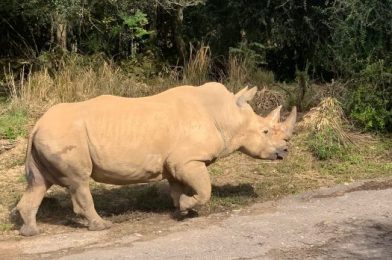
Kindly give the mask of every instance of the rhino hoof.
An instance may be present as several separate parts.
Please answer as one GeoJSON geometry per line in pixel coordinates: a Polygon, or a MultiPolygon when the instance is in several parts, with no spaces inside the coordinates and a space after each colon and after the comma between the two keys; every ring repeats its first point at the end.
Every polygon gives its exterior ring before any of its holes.
{"type": "Polygon", "coordinates": [[[14,223],[16,223],[20,225],[23,224],[23,221],[19,212],[16,207],[12,209],[9,215],[10,221],[14,223]]]}
{"type": "Polygon", "coordinates": [[[188,218],[193,218],[198,216],[198,212],[192,209],[188,210],[181,211],[177,209],[173,214],[173,218],[180,221],[185,219],[188,218]]]}
{"type": "Polygon", "coordinates": [[[20,234],[24,236],[34,236],[39,234],[40,232],[38,228],[37,227],[33,227],[25,225],[23,225],[20,230],[20,234]]]}
{"type": "Polygon", "coordinates": [[[172,213],[172,217],[177,220],[181,220],[185,219],[188,213],[188,210],[184,210],[182,211],[178,209],[177,209],[172,213]]]}
{"type": "Polygon", "coordinates": [[[187,217],[190,218],[194,218],[199,216],[199,215],[198,211],[191,209],[188,211],[187,217]]]}
{"type": "Polygon", "coordinates": [[[91,231],[98,231],[108,229],[112,226],[112,222],[103,220],[101,221],[95,221],[91,222],[88,228],[91,231]]]}

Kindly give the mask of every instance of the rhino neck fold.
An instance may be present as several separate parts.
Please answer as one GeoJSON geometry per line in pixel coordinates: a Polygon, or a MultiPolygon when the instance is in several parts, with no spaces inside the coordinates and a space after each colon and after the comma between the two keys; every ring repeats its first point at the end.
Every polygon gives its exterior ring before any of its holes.
{"type": "Polygon", "coordinates": [[[241,139],[236,136],[234,129],[231,129],[227,127],[224,127],[219,123],[215,120],[214,119],[216,128],[222,140],[223,146],[221,150],[216,157],[217,159],[222,158],[227,156],[231,153],[239,149],[240,147],[240,142],[237,141],[241,139]]]}
{"type": "Polygon", "coordinates": [[[227,137],[225,132],[218,122],[215,119],[215,125],[220,136],[222,140],[223,144],[223,149],[218,153],[217,158],[218,159],[224,157],[228,154],[229,154],[228,147],[229,138],[227,137]]]}

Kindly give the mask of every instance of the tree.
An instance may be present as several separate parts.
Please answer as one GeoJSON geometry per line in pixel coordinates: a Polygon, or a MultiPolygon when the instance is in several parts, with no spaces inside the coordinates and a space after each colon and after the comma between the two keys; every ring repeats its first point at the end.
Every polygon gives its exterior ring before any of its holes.
{"type": "Polygon", "coordinates": [[[184,39],[183,35],[183,31],[184,9],[192,6],[196,6],[200,4],[204,4],[207,0],[157,0],[157,3],[164,9],[169,11],[173,13],[174,17],[173,27],[174,37],[179,57],[181,62],[185,63],[187,55],[187,48],[184,39]]]}

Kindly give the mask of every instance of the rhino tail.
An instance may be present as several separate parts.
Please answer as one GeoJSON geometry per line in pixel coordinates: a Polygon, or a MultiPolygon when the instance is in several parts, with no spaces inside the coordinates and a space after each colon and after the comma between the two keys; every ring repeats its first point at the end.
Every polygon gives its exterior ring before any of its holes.
{"type": "Polygon", "coordinates": [[[26,153],[25,172],[25,176],[28,183],[30,185],[32,184],[35,178],[34,175],[34,171],[36,175],[39,171],[33,153],[33,143],[37,130],[37,126],[35,126],[32,131],[29,137],[28,142],[26,153]]]}

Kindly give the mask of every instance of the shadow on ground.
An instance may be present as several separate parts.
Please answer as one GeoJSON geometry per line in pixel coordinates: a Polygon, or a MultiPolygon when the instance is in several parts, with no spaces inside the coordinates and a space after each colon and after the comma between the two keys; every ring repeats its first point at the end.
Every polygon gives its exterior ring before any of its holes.
{"type": "MultiPolygon", "coordinates": [[[[120,223],[132,219],[137,219],[146,218],[152,214],[171,213],[175,210],[170,196],[169,187],[166,181],[156,183],[138,185],[120,186],[107,186],[100,184],[95,184],[91,188],[96,210],[103,217],[107,218],[116,223],[120,223]]],[[[37,222],[59,225],[63,225],[73,227],[85,227],[87,223],[73,213],[71,200],[67,191],[58,189],[56,192],[49,193],[44,199],[39,209],[37,216],[37,222]]],[[[223,201],[227,201],[232,203],[249,201],[253,198],[258,197],[251,184],[212,186],[212,194],[213,200],[223,201]]],[[[18,229],[22,223],[18,214],[11,215],[11,221],[18,229]]],[[[208,207],[210,213],[219,211],[219,207],[208,207]]]]}

